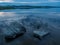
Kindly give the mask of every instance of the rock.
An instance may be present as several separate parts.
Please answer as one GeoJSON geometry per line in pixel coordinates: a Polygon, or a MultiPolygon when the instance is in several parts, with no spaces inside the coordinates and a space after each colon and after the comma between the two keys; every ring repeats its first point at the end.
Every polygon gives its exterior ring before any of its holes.
{"type": "Polygon", "coordinates": [[[18,23],[19,22],[13,21],[12,23],[11,21],[9,25],[6,23],[1,24],[0,26],[3,26],[1,28],[3,31],[3,33],[7,42],[8,42],[18,37],[23,35],[26,31],[25,27],[18,23]]]}
{"type": "Polygon", "coordinates": [[[41,39],[45,36],[49,34],[49,32],[47,31],[42,30],[40,31],[33,31],[33,36],[36,38],[41,39]]]}

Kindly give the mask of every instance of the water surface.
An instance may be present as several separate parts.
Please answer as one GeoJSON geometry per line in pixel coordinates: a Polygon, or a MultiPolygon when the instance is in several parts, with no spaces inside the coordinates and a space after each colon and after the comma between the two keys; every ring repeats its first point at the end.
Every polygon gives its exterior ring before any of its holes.
{"type": "MultiPolygon", "coordinates": [[[[44,44],[49,45],[60,45],[60,34],[59,36],[60,32],[60,8],[50,8],[46,9],[48,8],[44,9],[46,8],[42,8],[40,9],[16,9],[4,10],[0,10],[0,21],[13,20],[18,20],[26,17],[27,16],[33,16],[34,17],[35,16],[39,18],[43,23],[48,23],[49,26],[48,26],[50,33],[51,34],[47,37],[46,37],[40,41],[41,40],[35,39],[35,40],[32,38],[29,36],[28,35],[27,39],[26,39],[26,35],[24,38],[24,36],[20,38],[22,39],[19,38],[15,41],[10,43],[12,44],[11,45],[15,43],[18,44],[16,43],[20,41],[22,43],[20,43],[21,45],[24,41],[25,40],[26,40],[30,39],[30,38],[34,40],[33,41],[37,42],[35,43],[39,45],[41,44],[42,45],[46,45],[44,44]],[[18,39],[19,39],[19,40],[18,41],[18,39]]],[[[27,34],[28,34],[28,33],[27,32],[27,34]]]]}

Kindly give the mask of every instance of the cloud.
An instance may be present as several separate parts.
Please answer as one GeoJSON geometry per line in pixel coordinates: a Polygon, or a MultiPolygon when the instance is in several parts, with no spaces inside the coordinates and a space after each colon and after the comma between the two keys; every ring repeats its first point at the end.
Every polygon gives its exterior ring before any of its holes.
{"type": "Polygon", "coordinates": [[[21,2],[26,3],[30,2],[34,3],[39,2],[37,3],[49,2],[59,2],[60,0],[0,0],[0,2],[21,2]]]}
{"type": "Polygon", "coordinates": [[[59,2],[60,0],[48,0],[48,2],[59,2]]]}
{"type": "Polygon", "coordinates": [[[54,0],[47,0],[50,2],[56,1],[54,0]]]}
{"type": "Polygon", "coordinates": [[[13,0],[0,0],[0,2],[13,2],[13,0]]]}

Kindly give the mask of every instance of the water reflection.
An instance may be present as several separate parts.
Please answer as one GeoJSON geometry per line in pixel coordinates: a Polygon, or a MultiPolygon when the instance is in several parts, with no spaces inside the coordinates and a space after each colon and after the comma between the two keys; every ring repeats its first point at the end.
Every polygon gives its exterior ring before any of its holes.
{"type": "Polygon", "coordinates": [[[0,12],[0,17],[3,16],[14,16],[14,12],[0,12]]]}
{"type": "Polygon", "coordinates": [[[0,19],[3,20],[12,20],[12,19],[16,20],[20,18],[24,18],[26,16],[32,15],[45,18],[57,18],[58,17],[59,19],[60,15],[60,10],[59,12],[60,9],[52,9],[54,10],[50,9],[16,9],[14,10],[4,10],[0,11],[0,19]]]}
{"type": "Polygon", "coordinates": [[[0,21],[9,20],[17,20],[25,17],[25,16],[27,15],[25,14],[21,14],[14,12],[0,12],[0,21]],[[23,15],[24,15],[25,15],[24,17],[23,15]]]}

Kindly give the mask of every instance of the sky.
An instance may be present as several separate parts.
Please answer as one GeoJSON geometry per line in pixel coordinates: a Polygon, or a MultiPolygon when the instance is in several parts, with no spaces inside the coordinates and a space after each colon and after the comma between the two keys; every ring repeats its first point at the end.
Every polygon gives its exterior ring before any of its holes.
{"type": "Polygon", "coordinates": [[[0,2],[60,2],[60,0],[0,0],[0,2]]]}

